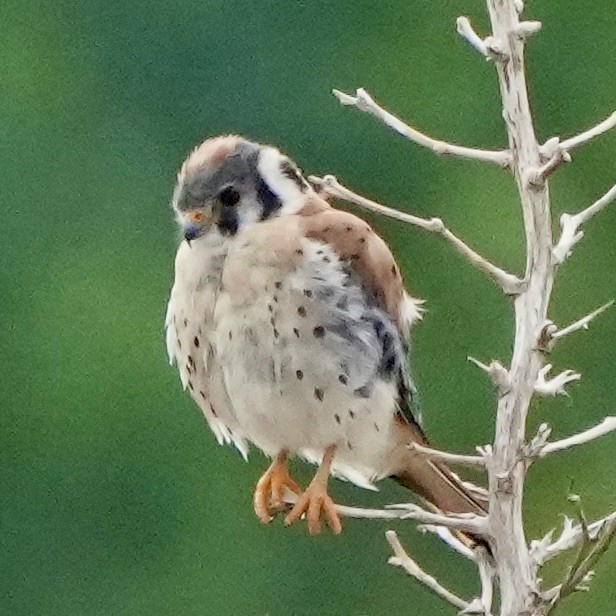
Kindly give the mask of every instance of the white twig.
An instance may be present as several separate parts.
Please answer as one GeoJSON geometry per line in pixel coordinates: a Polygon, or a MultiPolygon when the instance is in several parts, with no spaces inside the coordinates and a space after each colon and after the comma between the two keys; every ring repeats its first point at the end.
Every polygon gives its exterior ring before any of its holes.
{"type": "Polygon", "coordinates": [[[585,540],[587,533],[589,540],[596,540],[602,529],[616,522],[616,510],[610,514],[593,523],[588,524],[586,528],[581,524],[576,524],[568,517],[564,515],[563,529],[558,539],[551,541],[554,531],[550,531],[543,539],[531,542],[531,556],[536,566],[541,566],[553,558],[564,552],[569,550],[585,540]]]}
{"type": "Polygon", "coordinates": [[[464,600],[445,588],[432,576],[423,571],[419,566],[408,554],[402,546],[395,532],[391,530],[386,532],[386,537],[392,548],[394,555],[387,560],[389,564],[403,568],[407,573],[428,587],[442,598],[450,603],[460,610],[465,611],[470,607],[470,603],[464,600]]]}
{"type": "Polygon", "coordinates": [[[387,510],[395,510],[402,511],[401,519],[411,519],[423,524],[443,526],[450,529],[466,532],[480,536],[485,536],[489,534],[489,529],[486,516],[478,515],[473,513],[455,514],[432,513],[412,503],[404,503],[387,506],[387,510]]]}
{"type": "Polygon", "coordinates": [[[563,263],[571,253],[573,246],[579,242],[584,235],[584,231],[578,230],[580,226],[602,210],[616,198],[616,184],[607,193],[590,206],[578,214],[572,215],[566,213],[561,216],[560,223],[562,231],[561,236],[557,244],[553,247],[552,252],[554,262],[558,264],[563,263]]]}
{"type": "Polygon", "coordinates": [[[566,151],[577,147],[598,136],[616,126],[616,110],[607,119],[588,130],[578,135],[561,142],[561,147],[566,151]]]}
{"type": "Polygon", "coordinates": [[[527,186],[534,188],[541,188],[550,175],[562,164],[565,162],[571,162],[571,156],[561,147],[557,147],[554,152],[554,153],[546,163],[539,167],[530,168],[527,172],[526,177],[527,186]]]}
{"type": "Polygon", "coordinates": [[[474,30],[469,20],[466,16],[459,16],[456,21],[457,32],[463,38],[476,50],[483,55],[487,57],[488,53],[484,41],[474,30]]]}
{"type": "Polygon", "coordinates": [[[408,447],[434,460],[439,460],[454,465],[459,465],[477,468],[485,468],[486,462],[485,458],[483,456],[479,456],[456,454],[430,448],[417,443],[410,443],[408,447]]]}
{"type": "Polygon", "coordinates": [[[538,21],[522,21],[513,30],[517,37],[523,40],[539,32],[542,28],[542,23],[538,21]]]}
{"type": "Polygon", "coordinates": [[[409,126],[377,104],[363,88],[358,88],[355,97],[333,89],[333,93],[343,105],[355,107],[362,111],[372,114],[402,136],[431,150],[438,154],[455,156],[493,163],[503,167],[509,166],[510,156],[508,151],[496,151],[471,148],[448,143],[440,140],[434,139],[409,126]]]}
{"type": "Polygon", "coordinates": [[[492,360],[488,366],[470,355],[466,359],[488,374],[496,387],[502,392],[508,391],[510,388],[510,383],[509,372],[505,366],[498,360],[492,360]]]}
{"type": "Polygon", "coordinates": [[[417,526],[417,529],[421,532],[429,532],[434,534],[455,551],[471,561],[476,562],[475,551],[470,548],[459,540],[453,532],[441,526],[426,524],[417,526]]]}
{"type": "Polygon", "coordinates": [[[551,350],[557,341],[572,333],[581,329],[588,330],[590,322],[609,308],[615,303],[613,299],[597,309],[566,327],[562,329],[558,329],[556,325],[551,321],[547,321],[542,330],[539,337],[539,348],[547,350],[551,350]]]}
{"type": "Polygon", "coordinates": [[[467,17],[463,16],[457,18],[456,23],[457,31],[468,43],[488,60],[495,60],[504,61],[508,57],[501,43],[493,37],[489,36],[483,39],[476,33],[467,17]]]}
{"type": "Polygon", "coordinates": [[[479,575],[481,583],[481,591],[480,604],[484,615],[489,615],[491,612],[493,597],[493,591],[495,572],[493,564],[486,550],[482,548],[475,549],[475,558],[477,563],[479,575]]]}
{"type": "Polygon", "coordinates": [[[573,332],[582,329],[588,330],[589,324],[593,319],[608,309],[614,304],[614,300],[611,300],[594,311],[568,326],[560,330],[558,330],[552,334],[552,339],[557,340],[561,339],[573,332]]]}
{"type": "Polygon", "coordinates": [[[594,427],[580,433],[564,439],[547,443],[538,451],[538,456],[541,457],[568,449],[574,446],[581,445],[606,435],[616,430],[616,416],[608,416],[600,423],[594,427]]]}
{"type": "Polygon", "coordinates": [[[531,460],[540,456],[547,443],[552,430],[550,426],[546,423],[542,423],[539,427],[537,433],[528,444],[525,449],[525,455],[531,460]]]}
{"type": "Polygon", "coordinates": [[[517,295],[524,289],[524,282],[516,276],[494,265],[476,252],[450,231],[439,218],[433,218],[427,219],[414,216],[380,204],[353,192],[344,186],[332,175],[327,175],[322,178],[310,176],[309,181],[331,196],[342,199],[355,204],[367,210],[390,217],[440,235],[445,239],[461,254],[480,270],[487,274],[509,295],[517,295]]]}
{"type": "Polygon", "coordinates": [[[570,382],[582,379],[581,375],[571,370],[566,370],[553,378],[547,379],[547,375],[552,368],[552,364],[546,364],[539,372],[534,388],[534,391],[539,394],[545,396],[568,395],[564,387],[570,382]]]}

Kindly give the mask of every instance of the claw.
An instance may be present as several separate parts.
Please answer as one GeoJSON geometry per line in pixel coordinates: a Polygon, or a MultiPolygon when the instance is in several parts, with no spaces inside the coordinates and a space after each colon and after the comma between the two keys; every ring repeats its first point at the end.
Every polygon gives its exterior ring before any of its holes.
{"type": "Polygon", "coordinates": [[[334,502],[327,492],[327,483],[329,471],[335,450],[335,446],[331,446],[326,451],[321,464],[313,480],[285,518],[285,524],[290,525],[298,521],[305,513],[310,534],[319,534],[321,530],[321,516],[324,512],[328,525],[334,534],[340,534],[342,530],[342,524],[334,502]]]}
{"type": "Polygon", "coordinates": [[[254,494],[253,503],[254,512],[262,523],[268,523],[272,521],[274,515],[289,508],[284,500],[284,493],[287,489],[301,498],[302,491],[298,484],[290,477],[287,466],[287,459],[288,455],[286,451],[282,451],[276,459],[262,476],[257,483],[254,494]]]}

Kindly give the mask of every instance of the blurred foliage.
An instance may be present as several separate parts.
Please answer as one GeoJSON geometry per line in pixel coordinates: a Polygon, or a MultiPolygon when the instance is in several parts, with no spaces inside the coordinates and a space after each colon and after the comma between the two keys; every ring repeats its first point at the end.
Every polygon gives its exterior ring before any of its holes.
{"type": "MultiPolygon", "coordinates": [[[[486,165],[440,158],[400,138],[364,114],[339,107],[329,90],[364,86],[385,106],[430,134],[471,146],[502,147],[505,143],[495,71],[455,35],[454,19],[468,13],[481,33],[489,30],[482,0],[293,1],[151,0],[4,0],[0,52],[0,150],[2,158],[0,245],[0,410],[0,613],[12,616],[263,615],[324,615],[451,614],[449,607],[385,562],[389,552],[380,522],[348,521],[343,536],[308,537],[305,528],[260,527],[251,511],[251,489],[267,462],[256,452],[246,465],[233,450],[219,447],[165,359],[162,325],[177,237],[168,204],[176,170],[188,151],[207,135],[235,132],[280,146],[310,173],[331,172],[358,191],[420,215],[438,215],[482,253],[518,273],[523,265],[523,241],[517,197],[509,174],[486,165]]],[[[493,393],[487,380],[466,362],[466,356],[509,359],[512,336],[511,305],[494,286],[436,238],[386,220],[370,218],[395,249],[412,292],[427,300],[428,314],[416,331],[413,359],[428,431],[437,445],[464,452],[491,439],[494,415],[493,393]]],[[[616,80],[613,63],[616,13],[608,3],[532,0],[526,17],[544,21],[543,31],[529,42],[527,67],[539,137],[576,134],[613,111],[616,80]]],[[[589,330],[566,339],[553,354],[553,364],[582,371],[584,381],[572,387],[572,397],[538,403],[530,418],[530,429],[547,420],[558,437],[588,427],[613,411],[616,398],[616,314],[608,311],[589,330]]],[[[592,518],[615,506],[614,440],[609,438],[535,465],[530,473],[527,503],[528,533],[534,538],[558,523],[571,482],[592,518]]],[[[587,234],[559,276],[551,315],[558,324],[568,324],[616,295],[615,206],[587,225],[587,234]]],[[[555,224],[562,211],[577,211],[599,197],[616,179],[615,131],[575,152],[573,164],[558,172],[552,184],[555,224]]],[[[417,560],[466,597],[476,592],[475,571],[431,538],[422,536],[406,524],[394,524],[417,560]]],[[[614,615],[616,549],[601,564],[590,594],[569,601],[561,614],[614,615]]],[[[388,482],[374,495],[335,481],[334,491],[344,502],[378,504],[407,496],[388,482]]],[[[553,580],[567,565],[560,561],[548,573],[553,580]]],[[[298,473],[306,481],[310,471],[298,463],[298,473]]]]}

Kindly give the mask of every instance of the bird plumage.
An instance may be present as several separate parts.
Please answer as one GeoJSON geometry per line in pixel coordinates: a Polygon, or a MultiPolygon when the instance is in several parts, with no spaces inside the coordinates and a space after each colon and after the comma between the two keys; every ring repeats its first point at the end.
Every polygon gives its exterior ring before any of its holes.
{"type": "Polygon", "coordinates": [[[177,363],[183,385],[188,388],[220,442],[232,442],[245,455],[250,441],[271,457],[297,455],[318,464],[326,454],[333,473],[370,489],[379,478],[392,476],[443,511],[462,512],[482,510],[482,506],[447,468],[430,461],[407,447],[408,441],[427,443],[413,409],[414,390],[409,372],[407,349],[410,326],[420,317],[420,303],[405,292],[400,271],[387,245],[363,219],[331,207],[313,191],[294,164],[273,147],[257,145],[234,136],[206,141],[185,162],[179,175],[172,205],[189,241],[181,243],[176,260],[176,277],[166,318],[169,358],[177,363]]]}

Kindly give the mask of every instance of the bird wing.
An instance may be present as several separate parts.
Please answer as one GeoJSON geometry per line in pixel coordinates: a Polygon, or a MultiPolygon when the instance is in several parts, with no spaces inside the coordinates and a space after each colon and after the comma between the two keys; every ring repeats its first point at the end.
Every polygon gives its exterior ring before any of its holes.
{"type": "Polygon", "coordinates": [[[421,302],[411,298],[405,289],[400,270],[388,246],[365,221],[352,214],[332,207],[320,198],[309,201],[300,212],[302,226],[306,237],[330,245],[342,261],[347,262],[354,275],[360,279],[362,285],[377,307],[388,316],[395,327],[396,340],[392,340],[386,323],[374,323],[377,333],[381,332],[384,357],[396,353],[396,348],[401,348],[404,356],[397,371],[398,403],[401,416],[419,427],[420,415],[416,399],[416,392],[410,376],[406,352],[411,324],[421,317],[421,302]]]}

